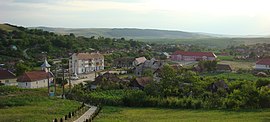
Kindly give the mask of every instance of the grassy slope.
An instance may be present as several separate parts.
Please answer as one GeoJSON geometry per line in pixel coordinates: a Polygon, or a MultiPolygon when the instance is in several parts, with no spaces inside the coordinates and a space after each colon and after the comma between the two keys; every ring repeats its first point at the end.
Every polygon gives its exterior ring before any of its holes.
{"type": "MultiPolygon", "coordinates": [[[[25,89],[5,90],[3,90],[8,92],[6,92],[1,91],[2,88],[0,90],[4,95],[2,94],[0,95],[0,99],[1,105],[7,103],[9,107],[0,108],[0,122],[11,122],[15,121],[26,122],[44,122],[51,121],[55,118],[59,118],[62,117],[72,111],[76,110],[80,105],[80,103],[75,101],[65,100],[57,98],[51,98],[47,97],[47,91],[44,87],[44,89],[25,89]]],[[[60,89],[58,89],[58,94],[60,93],[60,89]]]]}
{"type": "Polygon", "coordinates": [[[17,28],[4,24],[0,24],[0,29],[7,31],[10,31],[17,30],[17,28]]]}
{"type": "Polygon", "coordinates": [[[0,121],[3,122],[10,122],[14,121],[27,122],[46,122],[51,121],[55,118],[59,118],[62,117],[72,111],[73,111],[80,106],[80,104],[73,101],[68,100],[56,99],[48,99],[41,102],[34,102],[34,101],[30,104],[29,105],[13,107],[2,109],[0,109],[0,121]]]}
{"type": "Polygon", "coordinates": [[[115,107],[108,107],[108,106],[103,108],[101,112],[95,120],[97,122],[169,122],[190,121],[206,121],[204,122],[212,121],[216,121],[225,122],[230,121],[240,122],[269,121],[270,121],[270,109],[261,110],[247,111],[237,111],[239,112],[233,111],[211,110],[190,110],[170,109],[148,108],[137,108],[115,107]]]}

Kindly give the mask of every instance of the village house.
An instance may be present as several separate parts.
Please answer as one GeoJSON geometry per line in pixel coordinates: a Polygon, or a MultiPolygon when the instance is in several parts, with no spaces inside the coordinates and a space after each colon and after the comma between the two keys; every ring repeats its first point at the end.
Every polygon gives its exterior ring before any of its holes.
{"type": "Polygon", "coordinates": [[[266,59],[262,59],[257,61],[255,65],[255,69],[258,70],[270,70],[270,58],[266,59]]]}
{"type": "Polygon", "coordinates": [[[133,61],[135,61],[135,58],[129,57],[123,57],[121,58],[115,59],[112,66],[114,67],[121,68],[132,68],[133,66],[133,61]]]}
{"type": "Polygon", "coordinates": [[[143,63],[147,60],[145,57],[138,57],[140,58],[135,58],[135,60],[133,62],[133,66],[136,66],[143,63]]]}
{"type": "Polygon", "coordinates": [[[212,60],[210,61],[216,60],[217,56],[212,52],[189,52],[181,51],[178,51],[174,52],[171,56],[171,60],[174,61],[193,61],[208,60],[212,60]]]}
{"type": "Polygon", "coordinates": [[[79,74],[88,73],[93,71],[104,70],[104,56],[102,54],[98,53],[74,53],[71,57],[70,64],[69,64],[73,74],[79,74]]]}
{"type": "Polygon", "coordinates": [[[89,89],[97,89],[98,87],[103,88],[116,87],[120,88],[122,86],[124,87],[127,82],[125,82],[121,79],[115,74],[113,74],[108,72],[104,73],[103,75],[99,75],[99,76],[95,78],[95,81],[91,83],[91,88],[89,89]]]}
{"type": "Polygon", "coordinates": [[[135,71],[134,71],[136,76],[142,76],[146,70],[151,70],[153,73],[158,69],[164,66],[164,62],[155,60],[153,57],[151,60],[147,60],[143,63],[140,64],[135,67],[135,71]]]}
{"type": "Polygon", "coordinates": [[[0,84],[3,84],[7,86],[17,86],[17,80],[16,82],[17,78],[16,75],[10,71],[8,70],[0,69],[0,84]]]}
{"type": "Polygon", "coordinates": [[[217,72],[232,72],[232,69],[230,65],[228,64],[217,64],[216,69],[217,72]]]}
{"type": "Polygon", "coordinates": [[[38,88],[49,87],[47,86],[53,84],[53,74],[54,73],[50,72],[50,63],[49,65],[46,59],[45,61],[41,66],[42,70],[36,71],[25,72],[24,74],[19,77],[18,77],[17,81],[18,83],[18,87],[23,88],[38,88]]]}
{"type": "Polygon", "coordinates": [[[145,86],[153,81],[153,78],[149,77],[139,77],[131,81],[130,86],[134,89],[144,89],[145,86]]]}

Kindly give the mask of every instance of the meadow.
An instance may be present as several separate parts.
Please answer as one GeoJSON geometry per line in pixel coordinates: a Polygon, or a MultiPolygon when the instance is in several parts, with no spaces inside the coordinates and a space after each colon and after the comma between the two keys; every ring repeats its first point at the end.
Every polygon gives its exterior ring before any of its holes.
{"type": "Polygon", "coordinates": [[[224,122],[268,122],[270,121],[270,109],[248,110],[240,110],[236,111],[224,110],[206,110],[198,109],[200,110],[180,109],[175,109],[153,108],[139,108],[121,107],[117,107],[105,106],[101,111],[101,113],[96,117],[94,121],[97,122],[179,122],[179,121],[183,122],[198,121],[207,122],[211,121],[224,122]]]}
{"type": "Polygon", "coordinates": [[[12,122],[16,121],[23,122],[45,122],[52,121],[53,119],[62,117],[75,110],[81,105],[79,102],[70,100],[62,99],[54,97],[47,97],[47,94],[46,89],[21,89],[13,87],[0,86],[0,122],[12,122]]]}
{"type": "Polygon", "coordinates": [[[254,62],[246,61],[230,61],[226,60],[228,61],[221,61],[217,63],[222,64],[229,64],[232,68],[232,69],[236,71],[240,69],[246,70],[250,70],[253,69],[254,65],[255,67],[255,60],[254,62]]]}

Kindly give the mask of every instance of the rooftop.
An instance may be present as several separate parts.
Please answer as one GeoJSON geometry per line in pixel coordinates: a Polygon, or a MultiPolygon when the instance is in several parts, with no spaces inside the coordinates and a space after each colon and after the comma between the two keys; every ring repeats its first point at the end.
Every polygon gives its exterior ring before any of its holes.
{"type": "Polygon", "coordinates": [[[53,74],[49,72],[47,72],[40,70],[41,71],[36,71],[26,72],[17,79],[18,82],[31,82],[41,80],[48,79],[48,75],[50,79],[52,76],[53,78],[53,74]]]}
{"type": "Polygon", "coordinates": [[[257,61],[256,64],[265,65],[270,65],[270,58],[266,58],[268,59],[262,59],[257,61]]]}
{"type": "Polygon", "coordinates": [[[192,56],[203,56],[212,57],[216,57],[216,55],[212,52],[191,52],[181,51],[177,51],[173,53],[173,55],[177,55],[192,56]]]}
{"type": "Polygon", "coordinates": [[[8,70],[0,70],[0,80],[3,79],[12,79],[16,78],[16,75],[10,71],[8,70]]]}

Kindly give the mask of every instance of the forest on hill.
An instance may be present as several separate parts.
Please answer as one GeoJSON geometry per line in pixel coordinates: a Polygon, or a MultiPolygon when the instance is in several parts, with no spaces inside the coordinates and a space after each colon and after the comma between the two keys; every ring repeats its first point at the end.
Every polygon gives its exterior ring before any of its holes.
{"type": "Polygon", "coordinates": [[[124,49],[129,50],[139,48],[146,44],[145,43],[136,41],[131,39],[127,40],[124,38],[115,39],[117,38],[107,38],[99,36],[99,37],[92,36],[88,38],[80,36],[76,36],[72,33],[66,35],[62,35],[56,34],[52,32],[45,31],[38,29],[30,29],[7,24],[0,24],[0,56],[2,60],[7,59],[17,59],[32,60],[41,59],[43,54],[48,56],[52,58],[56,58],[67,57],[71,53],[78,52],[101,51],[99,52],[110,50],[119,50],[124,49]]]}

